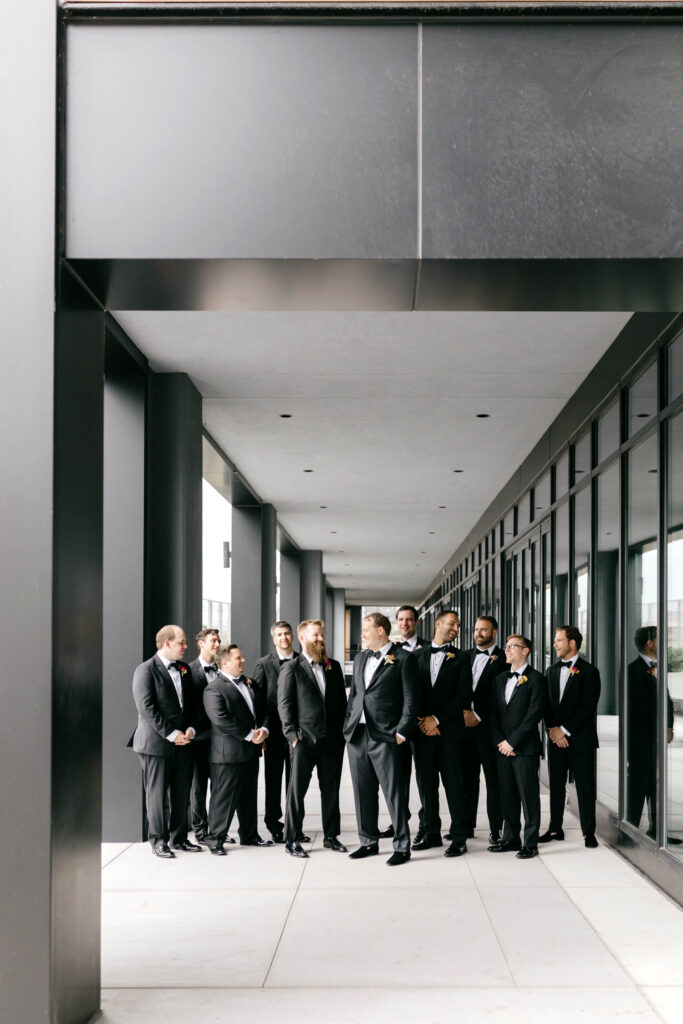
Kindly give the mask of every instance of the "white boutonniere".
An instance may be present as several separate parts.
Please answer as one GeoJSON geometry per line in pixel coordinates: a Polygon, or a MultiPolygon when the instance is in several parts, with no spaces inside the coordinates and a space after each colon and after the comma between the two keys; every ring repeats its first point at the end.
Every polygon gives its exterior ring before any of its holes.
{"type": "Polygon", "coordinates": [[[528,677],[526,675],[522,675],[519,679],[517,683],[517,687],[518,687],[524,684],[524,683],[528,681],[528,677]]]}
{"type": "Polygon", "coordinates": [[[394,664],[396,659],[396,655],[392,654],[386,654],[384,661],[384,665],[390,665],[394,664]]]}

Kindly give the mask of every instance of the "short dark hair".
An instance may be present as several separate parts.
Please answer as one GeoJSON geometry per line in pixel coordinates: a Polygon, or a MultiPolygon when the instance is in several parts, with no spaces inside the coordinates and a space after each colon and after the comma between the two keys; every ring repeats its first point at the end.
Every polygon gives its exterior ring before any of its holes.
{"type": "Polygon", "coordinates": [[[558,630],[564,631],[568,641],[576,641],[577,651],[580,650],[583,642],[583,636],[580,630],[575,625],[561,625],[555,628],[558,630]]]}
{"type": "Polygon", "coordinates": [[[642,626],[635,630],[634,639],[635,645],[638,651],[642,652],[649,641],[654,641],[657,637],[657,626],[642,626]]]}
{"type": "Polygon", "coordinates": [[[456,609],[449,608],[445,609],[442,609],[437,615],[434,622],[438,622],[446,616],[449,615],[454,615],[460,620],[459,612],[456,609]]]}
{"type": "Polygon", "coordinates": [[[396,618],[402,611],[408,611],[412,613],[416,621],[418,620],[418,613],[417,609],[413,606],[408,604],[404,604],[397,609],[396,614],[396,618]]]}
{"type": "Polygon", "coordinates": [[[532,641],[527,637],[522,634],[516,633],[512,633],[507,637],[507,641],[514,639],[521,641],[523,645],[531,651],[533,649],[532,645],[532,641]]]}
{"type": "Polygon", "coordinates": [[[498,630],[498,623],[496,619],[492,616],[486,615],[477,615],[477,622],[479,620],[488,622],[493,630],[498,630]]]}
{"type": "Polygon", "coordinates": [[[381,612],[372,612],[365,616],[364,615],[364,620],[369,620],[374,624],[376,628],[382,628],[388,637],[390,636],[392,627],[389,619],[381,612]]]}
{"type": "Polygon", "coordinates": [[[240,649],[238,643],[221,644],[216,654],[215,659],[218,665],[222,665],[224,661],[228,659],[231,652],[236,649],[240,649]]]}
{"type": "Polygon", "coordinates": [[[198,632],[195,638],[196,643],[199,645],[201,641],[205,640],[209,635],[215,635],[220,638],[220,634],[218,628],[205,628],[198,632]]]}
{"type": "Polygon", "coordinates": [[[291,625],[289,622],[282,620],[278,620],[272,624],[270,631],[272,637],[276,629],[287,629],[290,633],[294,633],[291,625]]]}

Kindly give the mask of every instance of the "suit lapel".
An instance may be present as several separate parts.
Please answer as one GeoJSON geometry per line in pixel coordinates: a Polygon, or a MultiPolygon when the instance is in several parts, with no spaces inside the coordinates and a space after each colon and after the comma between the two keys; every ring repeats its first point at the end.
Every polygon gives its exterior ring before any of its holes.
{"type": "Polygon", "coordinates": [[[306,657],[302,656],[301,658],[297,659],[297,663],[302,667],[305,677],[314,689],[319,699],[325,702],[311,665],[306,657]]]}
{"type": "MultiPolygon", "coordinates": [[[[368,690],[372,688],[380,677],[393,662],[387,663],[387,658],[393,657],[394,661],[395,661],[397,649],[395,645],[391,647],[384,657],[380,658],[378,667],[376,668],[371,680],[366,689],[368,690]]],[[[364,662],[363,669],[363,676],[364,678],[365,664],[364,662]]]]}
{"type": "MultiPolygon", "coordinates": [[[[154,662],[159,678],[167,688],[178,706],[178,710],[182,711],[176,688],[168,670],[159,657],[155,654],[154,662]]],[[[182,674],[181,676],[181,688],[182,686],[182,674]]]]}

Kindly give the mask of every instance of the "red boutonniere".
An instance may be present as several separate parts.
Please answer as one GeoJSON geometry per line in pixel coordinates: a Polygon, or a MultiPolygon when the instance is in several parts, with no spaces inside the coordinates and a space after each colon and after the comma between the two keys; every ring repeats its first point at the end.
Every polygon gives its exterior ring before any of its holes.
{"type": "Polygon", "coordinates": [[[251,678],[247,677],[245,677],[245,682],[248,688],[251,689],[252,687],[252,682],[251,678]]]}
{"type": "Polygon", "coordinates": [[[522,686],[527,680],[528,682],[528,678],[526,675],[522,675],[519,679],[517,685],[517,687],[522,686]]]}
{"type": "Polygon", "coordinates": [[[324,667],[325,671],[330,671],[332,667],[330,660],[326,661],[324,667]]]}
{"type": "Polygon", "coordinates": [[[385,656],[384,663],[386,665],[390,665],[394,664],[396,659],[396,655],[392,654],[388,654],[385,656]]]}
{"type": "Polygon", "coordinates": [[[656,666],[652,665],[647,669],[648,674],[652,676],[656,676],[656,666]]]}
{"type": "Polygon", "coordinates": [[[569,673],[570,676],[574,676],[580,673],[579,672],[579,671],[574,664],[570,670],[569,673]]]}
{"type": "Polygon", "coordinates": [[[179,671],[181,675],[181,677],[187,674],[187,669],[184,665],[180,665],[182,666],[179,666],[179,671]]]}

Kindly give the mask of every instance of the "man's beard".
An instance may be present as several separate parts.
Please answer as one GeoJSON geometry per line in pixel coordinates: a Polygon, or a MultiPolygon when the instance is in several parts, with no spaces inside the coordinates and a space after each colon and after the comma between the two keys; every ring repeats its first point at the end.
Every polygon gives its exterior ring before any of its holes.
{"type": "Polygon", "coordinates": [[[320,642],[306,641],[305,646],[305,653],[315,662],[321,664],[327,661],[327,654],[324,642],[320,642]]]}

